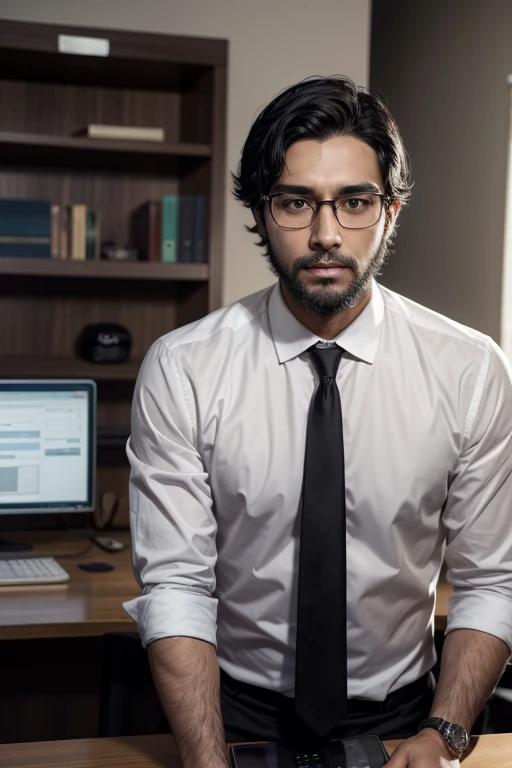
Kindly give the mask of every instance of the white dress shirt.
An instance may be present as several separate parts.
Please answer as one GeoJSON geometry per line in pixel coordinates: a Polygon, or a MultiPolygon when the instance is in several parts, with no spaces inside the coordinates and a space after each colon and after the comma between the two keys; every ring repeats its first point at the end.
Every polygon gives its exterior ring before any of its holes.
{"type": "MultiPolygon", "coordinates": [[[[190,636],[216,644],[220,666],[235,679],[278,691],[293,692],[294,677],[300,502],[308,409],[318,380],[307,349],[320,340],[293,317],[276,284],[162,337],[150,349],[140,371],[133,404],[131,436],[128,443],[134,567],[143,595],[124,606],[137,622],[144,645],[167,636],[190,636]]],[[[448,576],[456,588],[449,607],[448,631],[460,628],[483,630],[512,645],[512,372],[502,352],[490,338],[449,320],[374,283],[370,303],[335,340],[345,351],[337,376],[342,405],[345,452],[347,543],[348,696],[380,699],[423,675],[435,662],[433,643],[435,590],[446,536],[448,576]]]]}

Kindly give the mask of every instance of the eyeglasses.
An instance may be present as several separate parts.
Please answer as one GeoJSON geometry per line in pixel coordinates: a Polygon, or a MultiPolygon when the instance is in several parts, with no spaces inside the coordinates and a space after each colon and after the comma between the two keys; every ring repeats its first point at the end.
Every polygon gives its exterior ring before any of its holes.
{"type": "Polygon", "coordinates": [[[321,206],[325,204],[330,206],[338,223],[344,228],[351,229],[364,229],[374,226],[380,219],[383,207],[391,202],[390,198],[380,193],[361,193],[342,196],[335,199],[318,201],[302,196],[286,193],[276,193],[262,196],[262,203],[268,203],[272,217],[277,225],[283,229],[294,230],[309,228],[318,214],[321,206]]]}

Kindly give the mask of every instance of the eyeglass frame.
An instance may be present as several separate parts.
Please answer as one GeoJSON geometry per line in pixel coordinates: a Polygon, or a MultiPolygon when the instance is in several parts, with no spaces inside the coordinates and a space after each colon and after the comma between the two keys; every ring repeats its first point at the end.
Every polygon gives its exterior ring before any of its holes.
{"type": "MultiPolygon", "coordinates": [[[[315,201],[315,209],[311,220],[308,225],[300,227],[287,227],[278,223],[274,215],[272,207],[272,200],[277,197],[287,193],[284,192],[276,192],[269,195],[264,195],[260,198],[262,203],[268,202],[271,215],[277,226],[286,231],[299,231],[311,227],[317,216],[321,206],[325,204],[330,205],[337,223],[344,229],[355,230],[362,230],[370,228],[374,226],[380,221],[385,204],[389,206],[392,201],[390,196],[383,193],[369,192],[356,194],[370,194],[380,198],[381,204],[379,215],[374,223],[365,227],[348,227],[340,222],[337,215],[335,207],[335,202],[342,197],[346,197],[350,200],[350,195],[341,195],[333,199],[326,199],[319,201],[315,201]]],[[[296,195],[301,199],[307,196],[296,195]]],[[[352,197],[356,197],[355,193],[352,197]]]]}

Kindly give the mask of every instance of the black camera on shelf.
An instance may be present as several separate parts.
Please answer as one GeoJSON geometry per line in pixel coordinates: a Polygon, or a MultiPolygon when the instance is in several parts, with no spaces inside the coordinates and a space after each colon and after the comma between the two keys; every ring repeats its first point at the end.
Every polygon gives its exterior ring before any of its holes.
{"type": "Polygon", "coordinates": [[[85,360],[97,363],[123,363],[129,359],[132,341],[130,332],[122,326],[112,323],[100,323],[89,325],[84,328],[77,340],[76,349],[77,356],[85,360]]]}

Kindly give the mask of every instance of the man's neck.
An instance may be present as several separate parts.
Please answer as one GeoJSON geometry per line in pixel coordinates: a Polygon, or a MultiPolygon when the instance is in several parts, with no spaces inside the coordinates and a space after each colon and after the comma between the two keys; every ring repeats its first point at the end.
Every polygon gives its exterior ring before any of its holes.
{"type": "Polygon", "coordinates": [[[371,287],[365,292],[356,306],[348,308],[332,315],[319,315],[313,313],[295,301],[286,287],[281,281],[280,283],[281,292],[286,304],[292,313],[300,323],[317,336],[328,341],[335,338],[347,327],[352,323],[368,304],[371,298],[371,287]]]}

